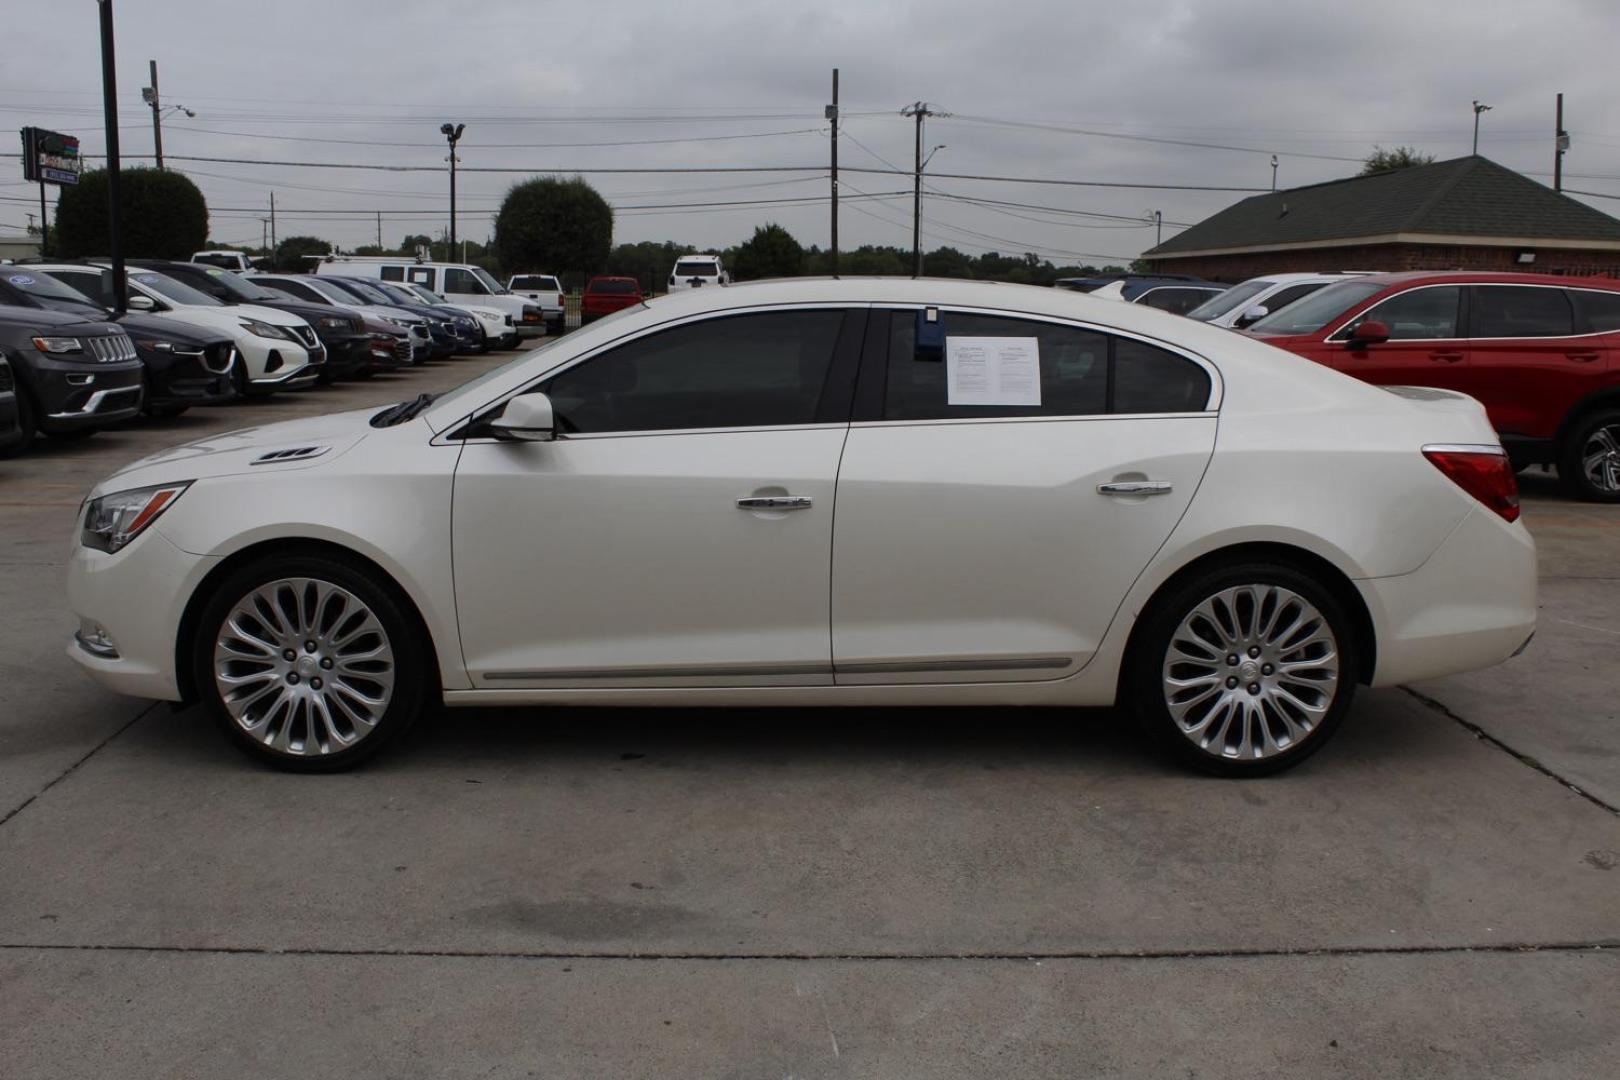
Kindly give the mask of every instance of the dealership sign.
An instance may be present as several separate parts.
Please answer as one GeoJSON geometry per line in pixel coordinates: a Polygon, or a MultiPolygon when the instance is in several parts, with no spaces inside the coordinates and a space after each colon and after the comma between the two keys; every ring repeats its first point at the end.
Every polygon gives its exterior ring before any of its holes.
{"type": "Polygon", "coordinates": [[[29,181],[67,185],[78,184],[81,168],[78,137],[27,126],[22,130],[24,177],[29,181]]]}

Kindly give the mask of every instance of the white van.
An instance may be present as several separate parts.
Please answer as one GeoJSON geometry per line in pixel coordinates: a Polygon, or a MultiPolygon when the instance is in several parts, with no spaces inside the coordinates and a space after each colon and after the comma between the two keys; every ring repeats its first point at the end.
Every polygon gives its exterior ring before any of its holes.
{"type": "Polygon", "coordinates": [[[244,272],[253,269],[252,262],[244,252],[221,250],[209,250],[195,253],[189,261],[236,272],[244,272]]]}
{"type": "Polygon", "coordinates": [[[474,265],[418,261],[406,258],[389,257],[322,256],[313,258],[313,272],[319,274],[378,278],[382,280],[418,284],[441,295],[455,304],[493,308],[512,315],[514,326],[522,338],[540,337],[545,331],[544,311],[536,303],[513,294],[481,267],[474,265]]]}
{"type": "Polygon", "coordinates": [[[671,292],[709,285],[729,283],[730,277],[717,254],[683,256],[678,259],[671,272],[668,282],[668,288],[671,292]]]}

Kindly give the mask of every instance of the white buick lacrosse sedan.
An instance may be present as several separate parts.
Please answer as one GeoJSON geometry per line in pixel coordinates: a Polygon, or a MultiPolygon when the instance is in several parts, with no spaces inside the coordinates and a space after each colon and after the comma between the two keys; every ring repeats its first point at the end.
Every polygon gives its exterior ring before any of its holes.
{"type": "Polygon", "coordinates": [[[1382,686],[1493,665],[1523,647],[1534,629],[1536,565],[1509,465],[1479,404],[1447,391],[1375,388],[1258,342],[1170,314],[1059,290],[945,280],[794,280],[692,291],[639,305],[529,353],[438,398],[221,434],[146,458],[99,484],[85,503],[68,588],[80,625],[69,654],[110,688],[137,696],[203,703],[237,744],[267,763],[302,770],[343,768],[380,749],[431,705],[1128,705],[1145,729],[1188,763],[1219,773],[1250,776],[1292,766],[1323,745],[1344,718],[1357,683],[1382,686]]]}

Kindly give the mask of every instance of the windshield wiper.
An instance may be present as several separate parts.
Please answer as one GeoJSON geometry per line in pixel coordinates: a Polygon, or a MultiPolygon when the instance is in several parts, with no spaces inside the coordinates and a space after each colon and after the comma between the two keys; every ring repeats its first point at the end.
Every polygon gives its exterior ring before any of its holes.
{"type": "Polygon", "coordinates": [[[371,426],[379,428],[392,426],[412,419],[430,405],[437,398],[435,394],[422,393],[411,399],[389,407],[372,417],[369,422],[371,426]]]}

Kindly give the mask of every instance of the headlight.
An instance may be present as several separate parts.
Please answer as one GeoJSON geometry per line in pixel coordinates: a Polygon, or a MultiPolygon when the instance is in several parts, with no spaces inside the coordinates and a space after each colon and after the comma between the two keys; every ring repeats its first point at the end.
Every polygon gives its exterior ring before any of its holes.
{"type": "Polygon", "coordinates": [[[282,329],[264,322],[252,319],[242,319],[242,325],[252,333],[261,337],[278,340],[284,340],[291,336],[282,329]]]}
{"type": "Polygon", "coordinates": [[[397,326],[407,328],[407,329],[416,324],[418,320],[403,318],[392,316],[381,316],[385,321],[397,326]]]}
{"type": "Polygon", "coordinates": [[[339,331],[349,329],[352,325],[347,318],[339,316],[327,316],[319,318],[319,324],[322,328],[339,331]]]}
{"type": "Polygon", "coordinates": [[[141,488],[105,495],[90,501],[86,510],[80,539],[83,546],[110,553],[117,552],[142,532],[190,486],[190,480],[177,484],[141,488]]]}
{"type": "Polygon", "coordinates": [[[497,311],[486,309],[472,309],[474,314],[481,319],[499,321],[503,313],[497,311]]]}
{"type": "Polygon", "coordinates": [[[61,354],[78,353],[83,351],[80,340],[75,337],[34,337],[32,341],[37,350],[50,354],[61,354]]]}

